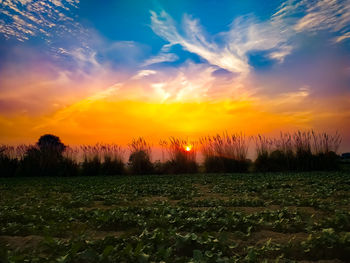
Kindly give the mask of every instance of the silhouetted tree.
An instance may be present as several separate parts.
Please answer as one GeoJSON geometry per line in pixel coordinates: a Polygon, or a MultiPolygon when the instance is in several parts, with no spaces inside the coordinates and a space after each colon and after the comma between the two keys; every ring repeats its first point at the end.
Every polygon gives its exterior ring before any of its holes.
{"type": "Polygon", "coordinates": [[[25,176],[69,176],[76,175],[78,171],[78,165],[72,160],[68,159],[63,156],[63,153],[66,147],[61,141],[59,137],[49,134],[41,136],[35,146],[29,148],[26,153],[22,161],[21,168],[21,174],[25,176]]]}
{"type": "Polygon", "coordinates": [[[37,143],[37,145],[42,153],[50,155],[53,155],[57,157],[62,157],[62,154],[66,148],[66,146],[61,142],[60,138],[54,135],[48,134],[47,134],[40,137],[37,143]]]}

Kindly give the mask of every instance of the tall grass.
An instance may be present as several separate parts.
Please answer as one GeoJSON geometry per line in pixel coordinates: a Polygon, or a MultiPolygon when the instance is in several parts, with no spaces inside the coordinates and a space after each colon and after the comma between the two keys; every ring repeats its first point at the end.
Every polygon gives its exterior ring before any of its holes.
{"type": "Polygon", "coordinates": [[[130,172],[134,174],[150,174],[154,172],[154,168],[151,159],[151,145],[142,137],[138,137],[140,138],[134,138],[130,144],[128,146],[130,152],[128,164],[129,166],[130,172]]]}
{"type": "Polygon", "coordinates": [[[124,160],[123,162],[124,151],[120,145],[114,144],[98,144],[92,145],[84,145],[80,146],[80,150],[83,156],[82,171],[81,170],[82,175],[92,176],[95,175],[113,175],[122,174],[124,171],[124,160]]]}
{"type": "Polygon", "coordinates": [[[248,171],[249,164],[249,160],[247,160],[247,156],[249,141],[242,133],[238,134],[229,134],[226,132],[221,135],[219,134],[211,136],[202,137],[200,141],[202,153],[204,157],[204,165],[207,172],[244,172],[248,171]]]}
{"type": "Polygon", "coordinates": [[[198,170],[198,165],[196,161],[197,149],[197,142],[182,139],[173,137],[171,137],[167,140],[163,140],[159,142],[161,146],[167,153],[168,160],[164,164],[162,173],[196,173],[198,170]]]}
{"type": "Polygon", "coordinates": [[[128,172],[132,174],[144,174],[157,173],[161,174],[192,173],[198,172],[197,154],[200,150],[204,158],[204,167],[206,172],[247,172],[251,167],[260,172],[275,171],[300,171],[323,170],[334,170],[339,169],[339,158],[337,152],[342,141],[339,133],[331,134],[312,131],[297,131],[293,133],[280,133],[279,138],[271,138],[261,135],[248,138],[241,133],[235,134],[226,133],[203,137],[197,142],[182,139],[174,137],[160,141],[163,155],[162,161],[152,163],[152,146],[142,137],[132,140],[127,149],[129,153],[127,167],[124,161],[126,150],[116,144],[106,144],[84,145],[77,147],[69,147],[60,142],[58,137],[51,135],[43,135],[35,145],[22,145],[16,146],[0,145],[0,176],[39,176],[44,175],[65,176],[84,175],[88,176],[103,175],[116,175],[128,172]],[[251,139],[254,139],[257,156],[253,167],[247,157],[248,148],[251,139]]]}
{"type": "Polygon", "coordinates": [[[318,133],[312,130],[310,131],[297,131],[293,133],[280,133],[280,137],[276,139],[272,139],[259,135],[254,138],[256,145],[257,158],[255,162],[255,169],[262,172],[269,171],[300,171],[323,170],[333,170],[338,168],[338,160],[337,151],[341,142],[341,136],[337,133],[334,134],[318,133]]]}

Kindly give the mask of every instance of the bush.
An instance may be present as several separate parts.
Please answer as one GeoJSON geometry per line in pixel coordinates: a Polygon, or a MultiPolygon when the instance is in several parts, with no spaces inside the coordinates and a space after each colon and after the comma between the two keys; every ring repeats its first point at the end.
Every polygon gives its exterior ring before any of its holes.
{"type": "Polygon", "coordinates": [[[204,163],[205,171],[209,173],[230,173],[243,172],[247,172],[249,168],[250,164],[250,160],[237,160],[230,158],[215,156],[209,156],[205,158],[204,163]]]}
{"type": "Polygon", "coordinates": [[[153,171],[153,166],[148,153],[142,150],[139,151],[131,153],[128,164],[130,168],[130,172],[133,174],[151,174],[153,171]]]}
{"type": "Polygon", "coordinates": [[[163,173],[166,174],[180,174],[197,173],[198,171],[198,164],[194,161],[190,161],[182,159],[183,160],[177,159],[175,160],[169,160],[164,163],[163,168],[163,173]]]}
{"type": "Polygon", "coordinates": [[[75,160],[67,158],[63,158],[60,162],[58,168],[58,176],[68,177],[77,176],[79,175],[79,166],[75,160]]]}
{"type": "Polygon", "coordinates": [[[82,164],[81,169],[81,174],[84,176],[95,176],[100,175],[102,165],[101,160],[97,157],[99,156],[95,156],[91,159],[89,159],[85,158],[82,164]]]}
{"type": "Polygon", "coordinates": [[[130,172],[133,174],[150,174],[154,171],[152,162],[151,161],[151,149],[150,145],[146,142],[144,138],[139,138],[137,139],[133,139],[131,143],[129,145],[130,153],[128,165],[129,165],[130,172]]]}
{"type": "Polygon", "coordinates": [[[335,152],[331,151],[327,153],[319,153],[319,154],[315,156],[315,167],[319,167],[321,171],[322,170],[327,171],[338,170],[340,167],[340,156],[338,156],[335,152]]]}
{"type": "Polygon", "coordinates": [[[5,155],[1,153],[0,154],[0,166],[1,176],[6,177],[12,177],[16,175],[16,172],[18,168],[19,163],[17,159],[12,159],[5,155]]]}
{"type": "Polygon", "coordinates": [[[104,161],[101,168],[101,173],[104,175],[119,175],[124,173],[124,164],[122,160],[118,159],[111,159],[113,158],[109,156],[105,156],[104,161]]]}
{"type": "Polygon", "coordinates": [[[14,147],[15,146],[4,145],[0,145],[0,172],[1,176],[6,177],[11,177],[15,176],[19,173],[21,160],[22,160],[28,148],[29,147],[25,145],[21,145],[14,147]]]}

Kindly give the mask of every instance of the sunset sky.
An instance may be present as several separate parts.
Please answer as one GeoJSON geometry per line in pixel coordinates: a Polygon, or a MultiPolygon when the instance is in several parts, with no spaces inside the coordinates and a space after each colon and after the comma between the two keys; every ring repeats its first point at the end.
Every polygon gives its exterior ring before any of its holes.
{"type": "Polygon", "coordinates": [[[298,0],[276,1],[247,0],[243,1],[185,0],[116,0],[112,1],[80,0],[0,0],[0,143],[34,143],[41,134],[50,133],[57,135],[67,144],[76,144],[101,142],[127,144],[133,137],[142,136],[152,142],[172,136],[195,139],[201,136],[223,131],[273,135],[286,131],[313,129],[332,133],[338,130],[344,139],[341,151],[350,151],[350,1],[331,0],[313,1],[298,0]]]}

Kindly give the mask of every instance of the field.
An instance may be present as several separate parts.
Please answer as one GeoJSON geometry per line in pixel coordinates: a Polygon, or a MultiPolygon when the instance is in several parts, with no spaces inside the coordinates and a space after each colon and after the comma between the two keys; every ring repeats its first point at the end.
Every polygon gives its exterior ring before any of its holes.
{"type": "Polygon", "coordinates": [[[350,174],[341,172],[308,173],[243,174],[153,175],[143,176],[87,177],[60,178],[56,177],[26,178],[0,178],[0,262],[185,262],[290,262],[307,262],[311,261],[334,262],[350,262],[350,174]]]}

